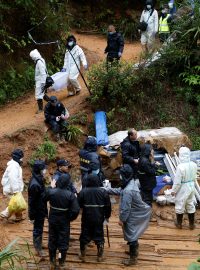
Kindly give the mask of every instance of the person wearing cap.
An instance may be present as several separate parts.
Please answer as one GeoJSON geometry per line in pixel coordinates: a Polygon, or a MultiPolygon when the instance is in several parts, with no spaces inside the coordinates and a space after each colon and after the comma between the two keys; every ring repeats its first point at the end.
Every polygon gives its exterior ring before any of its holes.
{"type": "Polygon", "coordinates": [[[37,102],[38,108],[39,109],[35,112],[38,113],[39,113],[43,111],[43,100],[44,94],[43,87],[44,87],[46,82],[47,74],[46,64],[44,59],[36,48],[30,52],[30,56],[35,63],[35,98],[37,102]]]}
{"type": "Polygon", "coordinates": [[[106,219],[107,223],[111,215],[111,204],[109,196],[106,191],[99,186],[99,182],[98,175],[90,174],[87,176],[88,180],[86,183],[86,187],[80,191],[78,196],[79,206],[83,209],[82,213],[81,226],[81,232],[79,240],[80,240],[80,258],[84,263],[86,254],[86,247],[90,241],[94,241],[97,246],[97,261],[100,262],[103,260],[104,244],[104,231],[103,224],[106,219]]]}
{"type": "Polygon", "coordinates": [[[141,15],[140,22],[141,23],[146,23],[147,25],[146,29],[140,29],[141,33],[141,42],[142,48],[145,53],[152,53],[154,49],[154,46],[156,34],[158,31],[158,13],[156,9],[154,8],[154,4],[152,0],[146,0],[145,7],[141,15]]]}
{"type": "Polygon", "coordinates": [[[195,206],[196,202],[195,193],[195,187],[197,179],[197,164],[190,160],[190,149],[186,147],[181,147],[179,150],[179,154],[180,164],[178,164],[176,171],[171,192],[172,196],[175,196],[175,207],[176,217],[175,224],[178,229],[182,229],[182,222],[184,213],[188,214],[189,223],[189,227],[192,231],[195,227],[195,214],[196,210],[195,206]]]}
{"type": "Polygon", "coordinates": [[[67,189],[76,194],[77,194],[77,191],[73,184],[71,180],[71,176],[70,176],[69,172],[71,165],[72,164],[68,161],[64,159],[61,159],[57,161],[57,169],[53,175],[52,179],[53,179],[54,182],[53,185],[54,186],[56,187],[57,180],[58,182],[60,178],[64,173],[64,175],[68,175],[70,177],[69,184],[67,188],[67,189]]]}
{"type": "MultiPolygon", "coordinates": [[[[1,183],[3,187],[3,194],[6,196],[10,197],[10,196],[19,192],[22,192],[24,188],[24,184],[22,174],[22,170],[21,166],[23,161],[24,154],[22,150],[20,149],[15,149],[12,153],[11,155],[12,159],[7,163],[7,167],[3,175],[1,183]]],[[[8,218],[12,216],[11,215],[15,214],[16,220],[17,221],[23,220],[22,219],[22,212],[13,213],[15,212],[10,213],[8,207],[5,210],[0,213],[0,217],[4,218],[8,218]]]]}
{"type": "Polygon", "coordinates": [[[40,160],[35,160],[33,165],[32,172],[32,176],[29,183],[28,190],[28,208],[29,206],[28,214],[30,222],[33,223],[33,244],[38,256],[43,257],[44,255],[42,249],[42,240],[45,217],[47,217],[47,204],[44,199],[45,189],[45,183],[44,176],[46,172],[46,165],[44,161],[40,160]]]}
{"type": "Polygon", "coordinates": [[[129,255],[130,255],[129,259],[123,260],[123,264],[127,266],[134,265],[137,263],[138,252],[139,246],[138,239],[144,232],[148,227],[151,215],[151,207],[144,202],[142,200],[138,186],[136,182],[133,177],[134,175],[133,171],[130,165],[126,164],[120,168],[120,181],[121,187],[117,188],[105,188],[109,195],[116,195],[120,196],[119,211],[119,225],[122,226],[125,241],[127,241],[129,246],[129,255]]]}
{"type": "Polygon", "coordinates": [[[62,103],[58,101],[56,96],[52,96],[49,98],[49,102],[46,104],[44,112],[45,120],[45,121],[50,127],[55,135],[55,139],[57,140],[64,139],[64,132],[67,125],[67,120],[69,116],[69,114],[65,107],[62,103]]]}
{"type": "Polygon", "coordinates": [[[72,96],[76,94],[79,94],[81,90],[81,87],[78,81],[78,78],[80,71],[81,62],[85,70],[87,70],[88,66],[87,65],[87,61],[84,52],[76,42],[76,38],[72,35],[69,35],[67,38],[66,49],[63,68],[62,67],[61,72],[65,72],[67,73],[68,91],[68,96],[72,96]]]}
{"type": "Polygon", "coordinates": [[[56,188],[49,187],[46,191],[45,196],[45,200],[49,201],[50,209],[48,218],[49,226],[49,235],[48,244],[50,263],[50,270],[56,269],[56,251],[59,250],[59,269],[65,269],[65,263],[67,252],[69,246],[70,228],[70,222],[76,219],[79,213],[80,208],[75,194],[71,192],[68,188],[70,181],[70,174],[62,174],[59,179],[56,183],[56,188]]]}
{"type": "Polygon", "coordinates": [[[103,182],[105,178],[101,168],[101,161],[100,157],[97,152],[97,143],[96,138],[92,136],[88,136],[85,142],[83,149],[82,148],[79,152],[80,162],[80,166],[82,178],[82,188],[84,188],[86,186],[87,176],[90,172],[91,173],[98,175],[99,179],[99,185],[102,186],[103,186],[103,182]]]}
{"type": "Polygon", "coordinates": [[[134,173],[134,177],[137,178],[138,163],[139,159],[140,151],[141,151],[139,142],[137,139],[137,132],[135,129],[132,129],[128,130],[128,136],[122,141],[121,146],[122,154],[123,164],[129,164],[132,168],[134,173]]]}

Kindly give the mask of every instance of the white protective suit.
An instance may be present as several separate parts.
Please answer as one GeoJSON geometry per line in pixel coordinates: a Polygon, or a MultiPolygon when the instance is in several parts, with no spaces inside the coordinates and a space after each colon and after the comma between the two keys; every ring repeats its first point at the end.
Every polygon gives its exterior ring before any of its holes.
{"type": "Polygon", "coordinates": [[[152,9],[148,10],[143,10],[142,14],[141,15],[140,22],[142,22],[143,21],[148,23],[148,25],[146,31],[141,32],[141,43],[142,45],[146,45],[150,48],[155,40],[155,36],[158,31],[158,24],[159,22],[158,17],[158,13],[154,8],[154,10],[151,16],[150,15],[152,11],[152,9]]]}
{"type": "Polygon", "coordinates": [[[64,59],[64,64],[63,68],[66,69],[68,80],[67,84],[68,84],[69,93],[73,94],[75,91],[75,93],[80,91],[81,89],[81,87],[78,81],[79,71],[75,63],[75,60],[80,70],[80,62],[85,68],[87,65],[87,61],[84,53],[82,49],[77,45],[75,45],[69,53],[69,50],[67,48],[64,59]],[[71,55],[72,53],[73,57],[71,55]]]}
{"type": "Polygon", "coordinates": [[[7,163],[7,167],[3,175],[1,183],[3,187],[3,194],[5,195],[9,195],[13,194],[17,192],[22,192],[24,187],[24,184],[22,176],[22,169],[18,162],[17,162],[12,159],[7,163]]]}
{"type": "Polygon", "coordinates": [[[197,164],[191,161],[190,160],[190,152],[189,148],[185,147],[181,147],[179,150],[179,158],[181,163],[177,166],[177,168],[176,172],[172,189],[172,193],[173,192],[176,194],[175,199],[175,212],[178,214],[182,214],[185,212],[189,214],[195,213],[195,201],[196,203],[195,194],[195,184],[197,176],[197,164]]]}
{"type": "Polygon", "coordinates": [[[47,72],[45,60],[42,57],[37,49],[34,50],[30,52],[30,56],[34,61],[36,63],[35,68],[35,96],[36,100],[43,99],[44,93],[42,92],[42,88],[45,84],[47,76],[47,72]]]}

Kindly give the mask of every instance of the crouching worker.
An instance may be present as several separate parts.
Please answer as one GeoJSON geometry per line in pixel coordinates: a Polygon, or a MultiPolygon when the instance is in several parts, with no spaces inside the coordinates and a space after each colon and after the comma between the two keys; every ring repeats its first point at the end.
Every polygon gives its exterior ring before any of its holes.
{"type": "Polygon", "coordinates": [[[65,269],[65,262],[68,248],[69,244],[70,230],[70,222],[76,219],[79,213],[79,207],[78,202],[76,196],[72,192],[67,189],[70,181],[70,176],[63,173],[56,183],[56,188],[48,188],[45,196],[45,200],[49,201],[50,205],[49,219],[49,238],[48,243],[50,262],[51,266],[50,267],[51,270],[56,269],[56,254],[57,248],[59,251],[59,269],[65,269]]]}
{"type": "Polygon", "coordinates": [[[35,160],[33,166],[32,173],[32,177],[31,177],[28,189],[28,193],[29,215],[30,222],[33,223],[33,244],[38,256],[42,257],[43,259],[44,255],[42,249],[42,245],[43,229],[44,225],[45,217],[47,217],[47,205],[45,201],[44,200],[45,186],[44,181],[44,176],[46,172],[46,166],[44,161],[40,160],[35,160]]]}
{"type": "MultiPolygon", "coordinates": [[[[23,160],[24,155],[22,150],[20,149],[16,149],[11,153],[12,159],[7,163],[7,167],[3,175],[1,183],[2,183],[3,189],[3,194],[9,197],[19,192],[23,192],[24,184],[22,174],[22,169],[21,167],[23,160]]],[[[0,213],[0,217],[4,218],[8,219],[7,218],[11,217],[14,213],[16,217],[16,221],[21,221],[22,219],[22,212],[13,212],[11,213],[8,206],[5,210],[0,213]]]]}
{"type": "Polygon", "coordinates": [[[111,214],[111,204],[109,196],[105,190],[99,187],[99,180],[97,175],[91,174],[87,176],[88,180],[85,188],[81,190],[78,197],[79,205],[83,209],[82,216],[81,224],[80,247],[80,258],[84,263],[86,254],[86,247],[89,242],[93,240],[97,246],[97,261],[100,262],[103,260],[104,244],[104,233],[103,224],[105,219],[108,220],[111,214]]]}
{"type": "Polygon", "coordinates": [[[55,138],[57,141],[61,139],[65,139],[64,135],[65,133],[65,129],[67,125],[67,123],[66,121],[69,116],[69,115],[66,109],[62,103],[58,101],[56,96],[52,96],[49,98],[49,102],[46,104],[44,112],[45,117],[45,121],[50,127],[55,135],[55,138]]]}
{"type": "Polygon", "coordinates": [[[138,252],[139,246],[138,239],[144,232],[148,227],[151,214],[151,207],[144,202],[142,200],[139,189],[136,183],[133,178],[134,174],[132,169],[129,164],[125,164],[120,170],[121,188],[106,188],[106,191],[110,194],[116,195],[120,195],[119,218],[119,225],[122,226],[123,231],[124,235],[124,239],[128,242],[130,258],[123,261],[123,264],[128,266],[131,265],[135,265],[137,262],[138,252]]]}
{"type": "Polygon", "coordinates": [[[195,208],[195,201],[196,203],[195,194],[195,184],[197,176],[197,164],[191,161],[190,160],[190,152],[189,148],[185,147],[181,147],[179,150],[179,155],[180,163],[177,167],[177,168],[172,189],[172,195],[175,196],[175,206],[176,218],[175,224],[177,228],[181,229],[182,227],[183,214],[186,212],[188,215],[189,223],[189,227],[192,231],[195,228],[194,221],[196,209],[195,208]]]}

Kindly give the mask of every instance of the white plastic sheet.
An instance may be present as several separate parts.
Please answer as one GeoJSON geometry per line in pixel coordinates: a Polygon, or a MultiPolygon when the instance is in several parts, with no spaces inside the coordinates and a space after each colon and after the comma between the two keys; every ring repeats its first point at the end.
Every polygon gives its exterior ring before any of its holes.
{"type": "Polygon", "coordinates": [[[54,83],[52,87],[53,90],[55,91],[59,91],[65,88],[67,88],[68,82],[68,72],[59,72],[55,73],[55,74],[51,76],[54,81],[54,83]]]}

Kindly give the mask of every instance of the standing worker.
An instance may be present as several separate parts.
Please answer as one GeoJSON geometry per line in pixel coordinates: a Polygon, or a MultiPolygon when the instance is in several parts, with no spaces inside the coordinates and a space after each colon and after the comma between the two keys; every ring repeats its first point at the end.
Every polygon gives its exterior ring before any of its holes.
{"type": "Polygon", "coordinates": [[[124,39],[121,33],[117,32],[114,25],[109,25],[108,29],[107,46],[105,49],[105,53],[107,53],[107,62],[112,62],[115,60],[120,60],[121,57],[123,52],[124,46],[124,39]]]}
{"type": "Polygon", "coordinates": [[[119,225],[123,228],[124,238],[128,243],[129,247],[129,252],[130,258],[123,261],[123,264],[127,266],[135,265],[137,262],[138,252],[139,246],[138,239],[144,232],[147,228],[149,224],[151,213],[151,207],[144,202],[142,200],[139,189],[136,183],[133,178],[133,171],[130,165],[126,164],[120,169],[120,173],[121,187],[119,188],[105,188],[108,193],[112,195],[120,195],[119,214],[119,225]]]}
{"type": "Polygon", "coordinates": [[[59,269],[65,269],[65,263],[67,252],[69,246],[70,228],[70,222],[76,219],[79,213],[79,205],[76,196],[72,192],[67,189],[70,183],[70,176],[63,173],[56,183],[56,187],[47,189],[45,197],[45,200],[49,201],[50,205],[50,210],[48,219],[49,223],[49,238],[48,243],[49,253],[51,268],[49,269],[53,270],[56,269],[56,254],[57,248],[59,251],[59,269]]]}
{"type": "Polygon", "coordinates": [[[129,164],[132,168],[134,173],[134,177],[137,178],[138,163],[139,159],[140,151],[141,151],[139,142],[137,139],[137,131],[134,129],[130,129],[128,132],[128,136],[125,138],[121,144],[121,145],[123,164],[129,164]]]}
{"type": "Polygon", "coordinates": [[[164,5],[162,9],[161,14],[159,21],[159,38],[162,43],[166,41],[168,38],[170,34],[169,22],[170,23],[172,19],[172,17],[168,12],[168,6],[166,5],[164,5]]]}
{"type": "Polygon", "coordinates": [[[141,15],[139,29],[141,32],[141,43],[143,50],[145,53],[149,53],[153,52],[155,40],[156,33],[158,32],[158,13],[154,8],[153,1],[151,0],[147,0],[145,5],[145,9],[143,11],[141,15]]]}
{"type": "Polygon", "coordinates": [[[82,180],[82,187],[83,189],[86,185],[87,179],[88,174],[91,173],[95,174],[98,176],[99,182],[99,186],[103,186],[103,182],[105,178],[103,173],[101,169],[101,161],[100,157],[97,152],[97,143],[96,138],[92,136],[88,136],[85,142],[83,149],[82,148],[79,152],[80,160],[80,165],[82,180]]]}
{"type": "Polygon", "coordinates": [[[109,196],[105,190],[99,186],[99,181],[97,175],[90,174],[87,176],[88,180],[85,188],[81,190],[78,197],[79,205],[83,209],[82,216],[81,224],[80,247],[80,258],[84,263],[86,254],[86,247],[89,242],[93,240],[97,246],[97,261],[100,262],[103,260],[104,244],[104,233],[103,224],[105,219],[108,223],[111,213],[111,204],[109,196]]]}
{"type": "MultiPolygon", "coordinates": [[[[24,187],[24,184],[22,174],[22,170],[21,166],[23,161],[24,154],[22,150],[20,149],[16,149],[11,153],[12,159],[7,163],[7,167],[3,175],[1,183],[2,183],[3,189],[3,194],[7,196],[9,196],[23,191],[24,187]]],[[[22,219],[22,212],[13,213],[10,213],[8,207],[5,210],[0,213],[0,217],[8,219],[14,213],[16,217],[16,221],[21,221],[22,219]]]]}
{"type": "Polygon", "coordinates": [[[42,257],[43,259],[44,255],[42,249],[42,241],[44,222],[46,216],[47,218],[47,205],[45,201],[44,200],[45,189],[44,180],[44,176],[46,172],[46,166],[44,161],[40,160],[35,160],[33,166],[32,173],[32,177],[31,177],[28,189],[28,194],[29,214],[29,218],[31,223],[33,223],[33,244],[38,256],[42,257]]]}
{"type": "Polygon", "coordinates": [[[43,111],[43,105],[44,89],[43,89],[45,85],[47,76],[47,72],[45,60],[42,57],[37,49],[30,51],[30,56],[35,63],[35,98],[37,102],[38,108],[39,109],[35,112],[38,113],[39,113],[43,111]]]}
{"type": "Polygon", "coordinates": [[[185,147],[181,147],[179,150],[179,155],[180,163],[177,167],[177,168],[172,189],[172,195],[175,196],[175,205],[176,219],[175,224],[177,228],[181,229],[182,227],[183,214],[186,212],[188,215],[189,223],[189,227],[192,231],[195,227],[194,222],[196,209],[195,208],[195,201],[196,203],[195,194],[195,185],[197,177],[197,164],[191,161],[190,160],[190,152],[189,148],[185,147]]]}
{"type": "Polygon", "coordinates": [[[61,68],[61,72],[67,72],[68,94],[68,96],[73,96],[77,94],[80,94],[81,88],[81,87],[78,81],[78,77],[80,72],[80,64],[82,63],[83,66],[86,71],[88,67],[86,58],[84,53],[80,46],[76,44],[76,38],[72,35],[71,35],[67,37],[66,51],[64,59],[64,64],[62,70],[61,68]]]}

